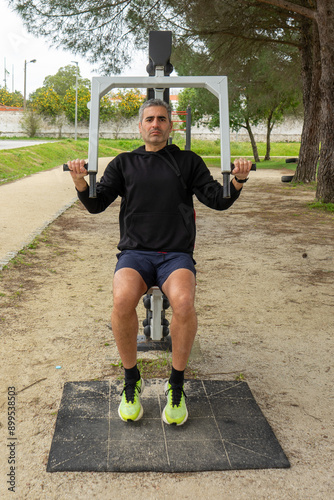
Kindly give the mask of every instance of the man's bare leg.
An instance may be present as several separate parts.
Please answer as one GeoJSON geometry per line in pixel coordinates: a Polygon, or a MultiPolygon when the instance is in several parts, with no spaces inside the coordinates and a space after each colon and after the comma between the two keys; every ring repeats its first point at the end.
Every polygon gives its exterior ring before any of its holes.
{"type": "Polygon", "coordinates": [[[185,370],[196,334],[197,330],[197,317],[194,304],[195,296],[196,283],[194,274],[189,269],[178,269],[170,275],[163,285],[162,290],[168,298],[173,311],[170,329],[172,340],[172,364],[175,369],[181,371],[185,370]]]}
{"type": "Polygon", "coordinates": [[[143,391],[145,384],[138,371],[137,366],[137,344],[138,320],[136,309],[141,296],[143,295],[147,288],[145,283],[138,272],[130,268],[123,268],[114,273],[113,294],[114,302],[111,320],[113,333],[117,346],[125,371],[125,378],[121,401],[118,410],[118,414],[123,421],[137,421],[143,416],[143,408],[141,404],[140,397],[143,391]]]}
{"type": "Polygon", "coordinates": [[[111,319],[112,330],[122,362],[125,369],[129,369],[135,366],[137,362],[137,346],[138,320],[136,308],[141,297],[147,289],[145,282],[136,270],[129,268],[122,268],[115,273],[113,284],[113,307],[111,319]]]}
{"type": "Polygon", "coordinates": [[[163,291],[169,299],[173,312],[171,324],[172,350],[172,370],[170,378],[165,387],[167,398],[167,403],[162,413],[162,418],[165,423],[170,424],[182,425],[187,421],[188,413],[185,400],[184,385],[184,371],[186,367],[197,330],[197,318],[194,304],[196,283],[194,274],[189,269],[178,269],[171,274],[162,287],[163,291]]]}

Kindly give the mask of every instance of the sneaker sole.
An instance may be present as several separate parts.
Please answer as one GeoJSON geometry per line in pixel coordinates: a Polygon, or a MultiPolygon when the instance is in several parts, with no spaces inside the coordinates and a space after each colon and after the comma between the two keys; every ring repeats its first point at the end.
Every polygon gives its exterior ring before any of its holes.
{"type": "Polygon", "coordinates": [[[168,425],[174,425],[179,426],[184,425],[188,418],[188,410],[186,410],[186,415],[183,421],[179,423],[175,422],[168,422],[167,417],[166,419],[165,413],[166,407],[165,407],[162,413],[162,418],[163,422],[167,424],[168,425]]]}
{"type": "MultiPolygon", "coordinates": [[[[118,410],[118,414],[121,420],[125,422],[135,422],[141,419],[144,413],[142,404],[140,402],[141,406],[140,411],[137,417],[134,419],[129,418],[127,419],[121,416],[120,409],[121,404],[119,405],[118,410]]],[[[142,379],[141,391],[140,395],[142,395],[144,390],[145,386],[144,380],[142,379]]],[[[140,401],[140,397],[142,396],[138,396],[140,401]]]]}

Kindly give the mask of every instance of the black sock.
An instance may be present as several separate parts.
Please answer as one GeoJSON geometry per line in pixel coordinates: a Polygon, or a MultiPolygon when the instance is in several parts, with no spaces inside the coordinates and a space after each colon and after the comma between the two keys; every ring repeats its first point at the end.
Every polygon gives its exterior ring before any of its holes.
{"type": "Polygon", "coordinates": [[[137,363],[133,368],[129,369],[124,368],[125,374],[125,381],[128,381],[133,380],[138,381],[140,378],[140,373],[137,367],[137,363]]]}
{"type": "Polygon", "coordinates": [[[172,367],[172,370],[171,375],[169,381],[170,384],[179,385],[179,386],[183,386],[184,380],[184,371],[179,371],[172,367]]]}

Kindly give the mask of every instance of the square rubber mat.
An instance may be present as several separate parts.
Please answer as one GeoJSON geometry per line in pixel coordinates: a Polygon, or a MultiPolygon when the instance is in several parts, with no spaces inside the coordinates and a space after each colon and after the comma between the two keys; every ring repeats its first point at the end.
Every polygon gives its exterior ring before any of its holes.
{"type": "Polygon", "coordinates": [[[167,472],[188,472],[218,470],[279,468],[288,468],[290,464],[268,423],[257,404],[246,382],[231,382],[212,380],[192,380],[185,383],[186,402],[189,413],[188,421],[183,426],[165,425],[160,418],[166,401],[163,379],[147,380],[141,400],[144,410],[143,418],[137,422],[122,422],[117,414],[123,383],[115,381],[69,382],[65,383],[47,466],[47,472],[73,471],[140,472],[144,471],[167,472]]]}

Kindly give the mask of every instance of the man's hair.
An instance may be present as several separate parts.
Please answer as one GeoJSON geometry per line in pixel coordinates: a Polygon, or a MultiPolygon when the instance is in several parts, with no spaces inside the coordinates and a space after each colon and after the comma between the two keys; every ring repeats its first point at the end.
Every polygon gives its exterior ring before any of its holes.
{"type": "Polygon", "coordinates": [[[165,108],[167,112],[169,121],[171,122],[172,120],[171,116],[172,114],[172,109],[170,105],[164,101],[160,99],[152,99],[148,100],[142,104],[139,110],[139,120],[141,124],[143,117],[144,110],[147,109],[145,108],[161,106],[165,108]]]}

